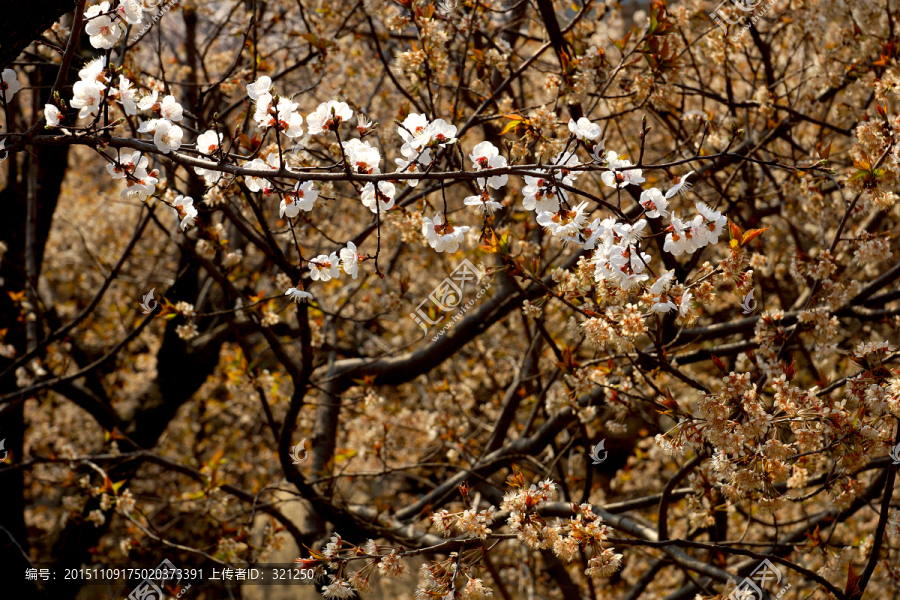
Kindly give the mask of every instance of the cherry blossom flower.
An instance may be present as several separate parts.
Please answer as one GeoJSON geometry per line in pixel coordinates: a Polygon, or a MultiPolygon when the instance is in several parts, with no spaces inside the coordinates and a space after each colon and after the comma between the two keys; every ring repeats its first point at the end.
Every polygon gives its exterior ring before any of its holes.
{"type": "Polygon", "coordinates": [[[348,241],[347,247],[340,250],[341,266],[346,274],[350,275],[353,279],[357,279],[359,270],[359,256],[357,248],[352,241],[348,241]]]}
{"type": "Polygon", "coordinates": [[[675,276],[673,271],[665,271],[650,288],[650,294],[655,295],[654,303],[651,308],[651,312],[660,313],[667,313],[673,310],[677,310],[678,307],[665,292],[669,287],[675,276]]]}
{"type": "Polygon", "coordinates": [[[143,17],[143,8],[139,0],[120,0],[120,4],[116,10],[117,14],[126,22],[133,25],[137,25],[141,24],[143,17]]]}
{"type": "Polygon", "coordinates": [[[285,293],[286,296],[290,296],[292,300],[299,303],[301,301],[311,300],[313,297],[311,293],[302,290],[294,287],[290,287],[285,293]]]}
{"type": "Polygon", "coordinates": [[[686,225],[678,216],[673,215],[669,228],[670,232],[666,236],[663,250],[677,256],[685,252],[691,254],[698,248],[688,225],[686,225]]]}
{"type": "Polygon", "coordinates": [[[85,31],[90,37],[90,42],[93,47],[100,49],[109,49],[113,47],[119,38],[122,32],[121,24],[114,20],[108,15],[109,11],[109,2],[102,2],[101,4],[92,6],[87,9],[84,14],[87,21],[85,27],[85,31]]]}
{"type": "Polygon", "coordinates": [[[683,317],[686,316],[692,307],[692,303],[693,295],[691,291],[687,291],[683,294],[679,308],[679,315],[683,317]]]}
{"type": "Polygon", "coordinates": [[[494,211],[501,208],[502,204],[491,199],[489,192],[485,189],[478,195],[465,198],[464,204],[470,206],[475,206],[478,210],[484,214],[493,214],[494,211]]]}
{"type": "MultiPolygon", "coordinates": [[[[499,155],[499,151],[494,145],[487,141],[483,141],[476,145],[469,157],[474,164],[476,171],[488,169],[507,167],[507,162],[506,158],[499,155]]],[[[490,176],[485,183],[485,179],[477,179],[478,186],[483,188],[487,185],[494,189],[498,189],[506,184],[508,180],[508,174],[490,176]]]]}
{"type": "Polygon", "coordinates": [[[149,163],[148,159],[142,156],[140,151],[136,151],[130,154],[122,154],[119,159],[118,163],[111,163],[106,165],[106,169],[114,180],[123,179],[129,174],[133,175],[139,179],[145,177],[147,173],[146,169],[149,163]]]}
{"type": "MultiPolygon", "coordinates": [[[[581,233],[584,239],[583,246],[583,250],[594,250],[597,242],[600,238],[602,233],[604,232],[604,228],[600,224],[602,219],[596,218],[593,222],[584,228],[583,228],[581,233]]],[[[574,238],[567,241],[576,242],[574,238]]]]}
{"type": "Polygon", "coordinates": [[[717,244],[724,227],[727,223],[728,219],[719,212],[712,209],[702,202],[696,202],[695,206],[705,221],[707,242],[711,244],[717,244]]]}
{"type": "Polygon", "coordinates": [[[73,85],[73,98],[70,103],[71,107],[80,109],[79,114],[79,118],[84,118],[88,116],[97,114],[101,103],[101,92],[100,88],[96,82],[80,80],[73,85]]]}
{"type": "Polygon", "coordinates": [[[577,122],[573,119],[570,118],[568,125],[569,130],[578,139],[583,141],[588,140],[592,141],[598,138],[602,134],[602,129],[599,125],[593,124],[590,120],[585,117],[580,117],[577,122]]]}
{"type": "Polygon", "coordinates": [[[165,96],[160,104],[160,113],[161,117],[172,122],[180,122],[183,118],[183,107],[176,101],[175,97],[171,95],[165,96]]]}
{"type": "Polygon", "coordinates": [[[357,114],[357,128],[359,133],[361,137],[367,134],[376,124],[372,121],[362,114],[357,114]]]}
{"type": "Polygon", "coordinates": [[[330,558],[334,558],[341,548],[343,543],[341,536],[336,533],[330,538],[330,541],[326,545],[322,553],[325,557],[330,558]]]}
{"type": "Polygon", "coordinates": [[[572,152],[565,152],[557,155],[553,160],[551,164],[564,167],[554,171],[557,177],[562,177],[562,183],[566,185],[573,186],[575,180],[580,173],[570,169],[580,164],[578,157],[572,152]]]}
{"type": "Polygon", "coordinates": [[[410,113],[398,127],[398,133],[405,143],[404,146],[409,146],[416,150],[422,147],[423,143],[421,137],[429,123],[425,114],[410,113]]]}
{"type": "Polygon", "coordinates": [[[290,218],[294,218],[298,215],[300,210],[307,211],[311,211],[318,196],[318,192],[314,189],[312,180],[304,183],[298,182],[295,185],[293,194],[287,195],[282,199],[281,210],[281,218],[286,215],[290,218]]]}
{"type": "Polygon", "coordinates": [[[294,138],[303,135],[302,123],[304,118],[296,111],[298,104],[287,98],[281,97],[275,105],[272,104],[272,96],[265,95],[260,97],[257,107],[257,113],[254,117],[259,127],[274,127],[289,137],[294,138]]]}
{"type": "Polygon", "coordinates": [[[620,568],[621,564],[622,554],[615,553],[611,548],[606,548],[600,554],[593,557],[588,561],[588,568],[584,573],[590,577],[610,577],[620,568]]]}
{"type": "Polygon", "coordinates": [[[322,588],[323,597],[329,600],[333,599],[337,599],[341,600],[350,598],[354,596],[355,592],[347,580],[330,575],[327,576],[333,581],[322,588]]]}
{"type": "Polygon", "coordinates": [[[156,170],[148,174],[144,171],[136,171],[134,175],[134,179],[125,179],[126,189],[122,192],[121,196],[130,200],[134,200],[145,201],[149,195],[155,192],[155,187],[158,182],[156,170]]]}
{"type": "Polygon", "coordinates": [[[362,141],[355,138],[341,143],[350,165],[355,172],[363,174],[380,174],[380,163],[381,159],[380,154],[377,148],[371,146],[368,141],[362,141]]]}
{"type": "Polygon", "coordinates": [[[380,573],[384,576],[397,578],[401,577],[406,570],[406,566],[402,563],[397,551],[395,548],[391,553],[382,557],[377,563],[377,567],[380,573]]]}
{"type": "Polygon", "coordinates": [[[410,113],[398,129],[400,136],[405,141],[400,151],[408,158],[417,154],[423,148],[443,147],[456,142],[457,128],[442,119],[437,119],[432,122],[427,121],[426,115],[410,113]]]}
{"type": "MultiPolygon", "coordinates": [[[[223,172],[216,169],[207,169],[200,167],[194,167],[194,171],[198,176],[203,177],[207,184],[214,185],[221,180],[224,175],[223,172]]],[[[207,133],[213,133],[212,131],[207,133]]],[[[199,144],[199,137],[198,142],[199,144]]]]}
{"type": "Polygon", "coordinates": [[[333,252],[329,255],[319,255],[309,263],[310,276],[313,281],[320,280],[324,282],[339,276],[339,270],[340,262],[336,252],[333,252]]]}
{"type": "Polygon", "coordinates": [[[320,134],[327,130],[336,130],[341,122],[349,121],[353,116],[353,112],[350,108],[347,103],[332,100],[321,104],[317,107],[316,111],[307,115],[307,122],[310,135],[320,134]]]}
{"type": "Polygon", "coordinates": [[[141,122],[138,127],[138,133],[154,133],[157,126],[161,119],[152,119],[141,122]]]}
{"type": "Polygon", "coordinates": [[[375,185],[371,182],[367,183],[361,191],[361,202],[374,213],[379,212],[385,212],[391,209],[394,205],[394,197],[396,190],[394,184],[388,181],[379,181],[377,185],[377,192],[375,185]],[[376,197],[378,202],[376,208],[376,197]]]}
{"type": "Polygon", "coordinates": [[[100,80],[106,67],[106,56],[100,56],[86,64],[79,72],[79,77],[82,81],[89,82],[96,82],[101,90],[106,88],[100,80]]]}
{"type": "Polygon", "coordinates": [[[433,147],[437,146],[443,148],[458,141],[456,137],[457,131],[457,127],[439,118],[429,123],[425,130],[418,138],[422,140],[422,144],[427,147],[433,147]]]}
{"type": "Polygon", "coordinates": [[[585,210],[587,209],[588,203],[583,201],[572,210],[561,209],[555,213],[547,212],[541,212],[535,220],[554,236],[570,237],[578,235],[585,224],[586,220],[585,210]]]}
{"type": "Polygon", "coordinates": [[[602,162],[606,159],[603,153],[605,149],[605,142],[606,141],[602,140],[593,146],[590,152],[591,157],[597,162],[602,162]]]}
{"type": "Polygon", "coordinates": [[[6,141],[5,137],[3,140],[0,140],[0,163],[4,162],[8,157],[8,153],[5,148],[6,141]]]}
{"type": "Polygon", "coordinates": [[[261,96],[269,93],[272,87],[272,81],[270,77],[266,76],[261,76],[254,82],[246,86],[248,96],[255,101],[261,96]]]}
{"type": "Polygon", "coordinates": [[[483,581],[478,578],[473,578],[468,581],[465,587],[462,591],[460,597],[466,600],[486,600],[493,597],[493,591],[491,588],[484,586],[483,581]]]}
{"type": "MultiPolygon", "coordinates": [[[[395,161],[398,166],[395,172],[398,173],[420,173],[419,168],[419,162],[415,160],[411,161],[399,158],[396,158],[395,161]]],[[[429,164],[431,160],[430,150],[425,150],[422,154],[423,160],[423,164],[429,164]]],[[[420,180],[418,179],[404,179],[403,181],[413,188],[417,186],[420,180]]]]}
{"type": "MultiPolygon", "coordinates": [[[[256,176],[244,176],[245,182],[249,191],[258,192],[264,189],[271,187],[271,183],[267,180],[256,176]]],[[[269,169],[269,166],[263,159],[257,158],[243,165],[244,169],[259,170],[269,169]]]]}
{"type": "Polygon", "coordinates": [[[116,101],[122,105],[124,112],[128,115],[136,115],[138,111],[135,99],[135,91],[130,81],[121,74],[119,77],[119,86],[116,95],[116,101]]]}
{"type": "Polygon", "coordinates": [[[193,205],[193,198],[180,195],[175,198],[173,203],[174,209],[177,217],[181,219],[180,225],[182,230],[185,230],[193,225],[199,213],[193,205]]]}
{"type": "Polygon", "coordinates": [[[44,113],[47,127],[53,128],[58,126],[60,121],[60,111],[55,105],[51,104],[45,104],[44,113]]]}
{"type": "Polygon", "coordinates": [[[630,184],[637,185],[644,182],[641,169],[630,169],[619,172],[619,169],[625,169],[632,166],[631,160],[625,159],[620,159],[618,154],[613,151],[608,151],[606,157],[609,170],[601,174],[601,179],[607,186],[620,188],[630,184]]]}
{"type": "Polygon", "coordinates": [[[641,239],[643,235],[643,231],[648,223],[645,219],[642,219],[633,225],[625,223],[616,225],[614,229],[615,233],[621,238],[619,243],[623,245],[629,245],[638,243],[641,239]]]}
{"type": "Polygon", "coordinates": [[[690,190],[693,185],[686,180],[696,171],[692,171],[679,178],[676,178],[676,185],[667,191],[665,195],[667,199],[677,194],[685,195],[690,190]]]}
{"type": "Polygon", "coordinates": [[[21,88],[21,84],[18,80],[16,72],[11,69],[4,69],[0,75],[0,91],[3,92],[5,99],[8,103],[21,88]]]}
{"type": "Polygon", "coordinates": [[[223,134],[215,132],[214,130],[207,130],[207,131],[199,135],[196,142],[198,151],[203,154],[208,155],[212,155],[218,150],[223,138],[223,134]]]}
{"type": "Polygon", "coordinates": [[[253,118],[258,127],[263,128],[274,126],[275,122],[273,114],[274,110],[273,102],[275,97],[269,93],[263,93],[256,100],[254,114],[253,118]]]}
{"type": "Polygon", "coordinates": [[[639,201],[640,205],[645,209],[645,215],[649,218],[668,217],[669,213],[667,209],[668,205],[668,200],[659,189],[655,188],[642,191],[639,201]]]}
{"type": "Polygon", "coordinates": [[[557,212],[560,208],[560,198],[567,202],[568,196],[565,191],[560,189],[548,178],[541,178],[525,175],[524,178],[526,185],[522,190],[523,196],[523,207],[528,210],[532,210],[538,213],[545,212],[557,212]]]}
{"type": "Polygon", "coordinates": [[[423,218],[423,224],[422,231],[430,246],[438,252],[444,252],[453,253],[457,251],[461,242],[465,240],[465,234],[470,228],[467,226],[461,226],[455,227],[448,222],[445,223],[440,213],[437,213],[433,219],[423,218]]]}
{"type": "Polygon", "coordinates": [[[181,128],[164,119],[159,119],[154,130],[154,142],[160,152],[167,153],[178,150],[182,144],[183,132],[181,128]]]}
{"type": "Polygon", "coordinates": [[[144,96],[138,103],[138,108],[142,111],[148,110],[153,108],[157,104],[158,98],[158,93],[155,89],[149,94],[144,96]]]}

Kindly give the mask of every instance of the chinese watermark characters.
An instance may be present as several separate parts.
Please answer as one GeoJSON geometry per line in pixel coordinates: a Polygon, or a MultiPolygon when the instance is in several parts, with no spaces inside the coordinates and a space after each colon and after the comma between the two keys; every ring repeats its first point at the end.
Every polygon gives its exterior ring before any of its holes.
{"type": "Polygon", "coordinates": [[[474,289],[475,282],[480,281],[485,277],[484,273],[476,267],[469,260],[464,259],[416,308],[410,315],[426,334],[429,326],[439,324],[446,315],[439,313],[447,313],[453,311],[458,311],[450,319],[439,333],[432,338],[434,342],[449,329],[455,321],[462,317],[465,313],[490,287],[490,280],[468,303],[462,304],[470,281],[474,289]],[[422,306],[431,301],[436,309],[434,320],[430,317],[427,309],[422,306]]]}

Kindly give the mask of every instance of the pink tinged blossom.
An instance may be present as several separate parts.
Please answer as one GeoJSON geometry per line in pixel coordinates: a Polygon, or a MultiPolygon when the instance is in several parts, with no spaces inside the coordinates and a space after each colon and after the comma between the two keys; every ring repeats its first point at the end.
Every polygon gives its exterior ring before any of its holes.
{"type": "Polygon", "coordinates": [[[80,109],[79,118],[84,118],[90,115],[96,115],[99,109],[101,100],[101,91],[96,82],[86,81],[81,80],[75,83],[73,87],[73,98],[70,103],[71,107],[80,109]]]}
{"type": "Polygon", "coordinates": [[[157,103],[158,97],[158,93],[155,89],[151,93],[143,97],[138,103],[138,108],[142,111],[149,110],[153,108],[157,103]]]}
{"type": "Polygon", "coordinates": [[[692,307],[693,293],[687,290],[683,295],[679,308],[679,316],[686,316],[692,307]]]}
{"type": "Polygon", "coordinates": [[[147,157],[142,157],[140,152],[136,151],[130,154],[121,154],[118,163],[107,164],[106,168],[108,172],[114,180],[126,178],[127,174],[132,174],[135,178],[140,179],[147,175],[146,169],[149,163],[147,157]]]}
{"type": "Polygon", "coordinates": [[[428,120],[425,114],[410,113],[398,128],[398,132],[403,141],[417,150],[422,147],[421,137],[428,125],[428,120]]]}
{"type": "MultiPolygon", "coordinates": [[[[397,165],[396,173],[420,173],[418,162],[405,160],[396,157],[395,161],[397,165]]],[[[416,187],[420,180],[418,179],[406,179],[401,180],[406,183],[411,187],[416,187]]],[[[430,153],[426,149],[422,156],[428,156],[428,163],[430,163],[430,153]]]]}
{"type": "Polygon", "coordinates": [[[117,14],[128,23],[132,25],[137,25],[142,22],[143,14],[143,8],[139,0],[121,0],[120,4],[117,8],[117,14]]]}
{"type": "Polygon", "coordinates": [[[85,31],[90,37],[90,42],[93,47],[100,49],[109,49],[113,47],[119,38],[122,32],[122,25],[114,20],[108,15],[109,7],[108,1],[101,4],[90,7],[85,13],[86,20],[85,31]]]}
{"type": "Polygon", "coordinates": [[[322,594],[327,600],[336,599],[340,600],[352,598],[355,594],[355,592],[348,581],[342,578],[338,578],[333,575],[327,575],[333,582],[322,589],[322,594]]]}
{"type": "Polygon", "coordinates": [[[524,177],[526,184],[522,191],[523,195],[523,207],[528,210],[532,210],[538,213],[545,212],[556,212],[560,210],[560,198],[566,201],[569,199],[567,193],[555,186],[549,178],[538,178],[526,175],[524,177]]]}
{"type": "Polygon", "coordinates": [[[160,111],[161,117],[172,122],[180,122],[183,118],[183,108],[172,95],[166,95],[160,105],[160,111]]]}
{"type": "Polygon", "coordinates": [[[570,237],[574,237],[579,233],[586,222],[586,217],[585,212],[588,206],[588,202],[583,202],[571,210],[562,209],[555,213],[546,212],[540,213],[537,217],[537,222],[550,232],[553,236],[570,237]]]}

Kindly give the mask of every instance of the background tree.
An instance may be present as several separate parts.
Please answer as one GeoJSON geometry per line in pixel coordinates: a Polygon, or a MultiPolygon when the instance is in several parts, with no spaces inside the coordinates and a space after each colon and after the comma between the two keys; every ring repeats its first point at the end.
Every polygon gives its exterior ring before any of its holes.
{"type": "MultiPolygon", "coordinates": [[[[0,435],[9,454],[0,469],[0,553],[15,597],[95,598],[107,592],[74,579],[25,580],[26,568],[119,562],[155,566],[165,557],[184,568],[221,562],[267,562],[289,543],[304,566],[316,568],[325,597],[387,597],[381,585],[424,559],[416,578],[416,598],[679,598],[727,596],[766,559],[781,573],[782,598],[858,598],[874,589],[898,596],[897,470],[900,459],[897,280],[898,74],[894,1],[655,2],[626,9],[614,3],[313,1],[81,2],[32,12],[11,1],[2,51],[2,200],[7,216],[0,225],[0,435]],[[305,519],[288,514],[293,498],[303,499],[305,519]]],[[[190,591],[198,598],[229,598],[224,589],[206,581],[190,591]]]]}

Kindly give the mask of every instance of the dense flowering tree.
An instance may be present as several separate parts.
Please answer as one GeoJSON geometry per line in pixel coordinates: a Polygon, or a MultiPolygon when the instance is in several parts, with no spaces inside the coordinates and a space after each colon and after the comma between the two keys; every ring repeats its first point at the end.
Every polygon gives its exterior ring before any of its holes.
{"type": "MultiPolygon", "coordinates": [[[[325,598],[386,597],[385,579],[406,578],[416,599],[738,597],[751,581],[758,596],[852,600],[874,590],[900,591],[900,425],[898,209],[900,54],[894,35],[898,6],[890,0],[799,0],[645,3],[472,0],[80,1],[54,24],[23,14],[0,55],[4,221],[0,226],[0,491],[0,553],[18,597],[76,598],[84,581],[24,578],[38,562],[60,569],[119,562],[197,564],[266,562],[289,542],[325,598]],[[777,575],[780,590],[753,576],[761,563],[777,575]],[[305,520],[287,512],[294,498],[303,499],[305,520]]],[[[205,584],[196,597],[225,599],[227,591],[205,584]]]]}

